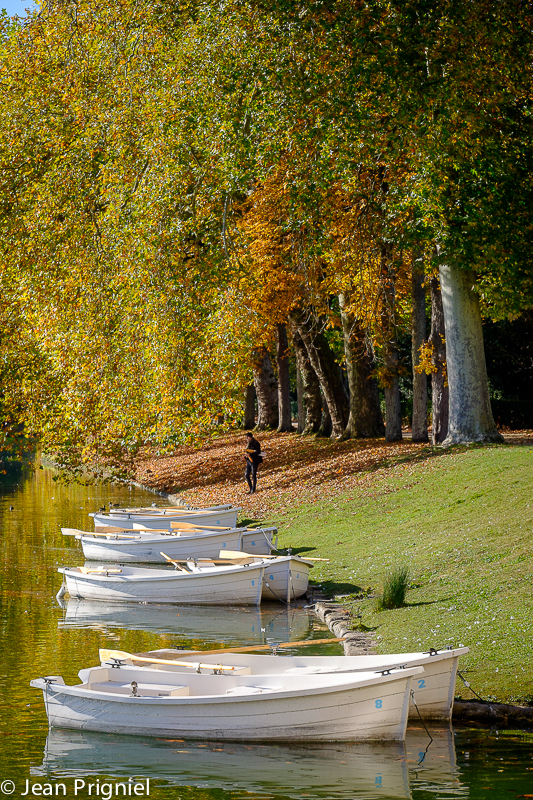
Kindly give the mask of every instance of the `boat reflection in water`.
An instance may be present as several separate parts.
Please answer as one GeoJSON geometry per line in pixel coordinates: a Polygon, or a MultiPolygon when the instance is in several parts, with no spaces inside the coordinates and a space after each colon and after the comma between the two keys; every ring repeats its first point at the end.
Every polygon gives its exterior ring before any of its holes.
{"type": "MultiPolygon", "coordinates": [[[[431,740],[423,727],[408,726],[405,743],[371,743],[303,745],[273,745],[169,740],[54,729],[49,731],[42,764],[31,769],[32,777],[46,776],[55,780],[80,777],[149,778],[161,785],[260,793],[262,798],[282,796],[299,800],[302,796],[332,800],[371,800],[436,796],[467,798],[470,790],[460,780],[456,764],[453,731],[447,727],[429,728],[431,740]]],[[[154,783],[153,796],[157,797],[157,787],[154,783]]]]}
{"type": "Polygon", "coordinates": [[[249,645],[266,643],[271,640],[286,641],[312,638],[313,628],[323,634],[328,632],[307,609],[299,608],[280,608],[279,604],[265,604],[260,607],[217,607],[215,614],[212,607],[167,605],[159,604],[122,603],[106,604],[96,601],[69,599],[67,603],[61,603],[65,614],[58,624],[63,628],[89,628],[99,630],[110,628],[147,631],[157,633],[171,633],[192,639],[201,639],[206,642],[230,642],[238,645],[245,641],[249,645]]]}
{"type": "Polygon", "coordinates": [[[231,791],[260,792],[262,798],[281,796],[300,800],[303,794],[308,798],[348,799],[411,798],[403,743],[375,744],[323,744],[315,746],[245,745],[238,743],[151,740],[134,737],[52,729],[48,735],[42,766],[31,769],[32,776],[53,776],[54,780],[102,775],[119,779],[125,777],[148,778],[177,786],[231,791]]]}
{"type": "Polygon", "coordinates": [[[431,740],[423,727],[409,725],[406,734],[405,746],[410,783],[415,798],[419,791],[425,798],[427,793],[433,794],[438,792],[439,796],[468,797],[469,793],[468,787],[460,781],[456,760],[453,730],[445,724],[441,727],[428,727],[431,740]]]}

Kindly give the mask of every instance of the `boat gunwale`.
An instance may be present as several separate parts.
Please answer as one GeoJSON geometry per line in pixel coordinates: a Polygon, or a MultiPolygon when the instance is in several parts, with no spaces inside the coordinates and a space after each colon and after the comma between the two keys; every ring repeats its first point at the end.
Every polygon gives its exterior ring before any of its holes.
{"type": "MultiPolygon", "coordinates": [[[[105,570],[88,574],[76,571],[80,567],[58,567],[58,573],[86,581],[90,583],[101,580],[114,583],[135,583],[167,581],[179,579],[224,576],[246,572],[264,570],[263,562],[243,565],[231,565],[213,568],[210,572],[179,572],[175,570],[143,569],[143,572],[159,573],[153,577],[146,575],[139,576],[124,574],[106,575],[105,570]]],[[[127,566],[127,570],[140,569],[127,566]]]]}
{"type": "MultiPolygon", "coordinates": [[[[357,681],[343,679],[325,686],[316,686],[287,688],[253,687],[268,690],[263,693],[245,695],[229,694],[192,695],[176,696],[133,696],[116,692],[98,691],[90,689],[86,683],[73,685],[46,683],[46,678],[38,678],[30,681],[30,686],[43,691],[48,695],[64,695],[96,700],[135,704],[148,704],[152,703],[172,705],[209,705],[214,701],[224,703],[264,702],[269,700],[284,699],[341,693],[412,679],[416,675],[423,674],[423,667],[414,667],[385,675],[375,673],[357,681]]],[[[169,674],[162,670],[157,670],[158,677],[164,677],[169,674]]],[[[250,681],[251,678],[264,676],[234,676],[250,681]]],[[[324,676],[306,676],[323,680],[324,676]]],[[[177,684],[175,688],[183,687],[186,683],[177,684]]],[[[338,678],[333,673],[331,679],[338,678]]],[[[302,676],[291,676],[298,679],[302,676]]],[[[214,676],[204,675],[209,678],[214,676]]]]}
{"type": "MultiPolygon", "coordinates": [[[[377,665],[381,665],[386,668],[397,666],[406,661],[412,663],[407,666],[419,666],[413,661],[424,661],[428,663],[436,663],[440,661],[462,656],[469,652],[469,647],[459,647],[448,650],[439,650],[433,655],[426,651],[408,653],[380,654],[373,654],[350,656],[339,655],[327,656],[302,656],[285,653],[278,651],[277,655],[264,654],[234,654],[245,656],[245,660],[249,658],[253,659],[257,658],[264,659],[270,658],[276,659],[278,664],[282,659],[292,660],[296,659],[311,662],[302,666],[321,666],[312,660],[332,659],[337,660],[344,659],[375,660],[377,665]],[[390,664],[387,663],[386,659],[390,659],[390,664]]],[[[202,651],[179,650],[179,656],[181,660],[188,660],[193,655],[199,655],[202,651]]],[[[342,672],[375,670],[375,667],[369,665],[366,669],[354,666],[342,672]]],[[[166,653],[169,649],[163,648],[159,650],[147,651],[146,654],[153,655],[157,653],[166,653]]],[[[209,651],[206,651],[201,658],[209,657],[209,651]]],[[[269,675],[278,673],[265,673],[269,675]]],[[[251,673],[259,675],[263,673],[251,673]]],[[[220,653],[216,658],[220,658],[220,653]]]]}

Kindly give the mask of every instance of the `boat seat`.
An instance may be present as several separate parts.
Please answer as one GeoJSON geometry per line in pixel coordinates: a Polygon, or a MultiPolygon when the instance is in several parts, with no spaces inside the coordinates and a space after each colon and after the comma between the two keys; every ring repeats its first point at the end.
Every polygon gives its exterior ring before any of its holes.
{"type": "Polygon", "coordinates": [[[285,674],[296,674],[305,675],[324,674],[328,674],[337,670],[329,667],[323,666],[321,667],[317,666],[299,666],[285,670],[285,674]]]}
{"type": "MultiPolygon", "coordinates": [[[[189,696],[189,687],[178,685],[156,684],[137,682],[137,696],[141,697],[184,696],[189,696]]],[[[127,683],[121,683],[113,681],[102,681],[104,682],[93,683],[88,686],[92,691],[123,694],[131,696],[132,691],[131,682],[127,683]]]]}
{"type": "MultiPolygon", "coordinates": [[[[232,676],[241,675],[251,675],[252,673],[251,667],[247,666],[234,666],[233,671],[224,674],[231,674],[232,676]]],[[[155,664],[150,664],[150,668],[159,670],[164,672],[172,669],[172,665],[153,663],[155,664]]],[[[211,668],[211,664],[202,666],[201,673],[204,674],[209,674],[209,669],[211,668]]],[[[185,672],[190,674],[191,670],[188,668],[179,669],[180,672],[185,672]]],[[[212,665],[212,669],[215,670],[218,664],[214,663],[212,665]]],[[[194,662],[190,662],[192,667],[193,663],[194,662]]]]}
{"type": "Polygon", "coordinates": [[[122,569],[101,567],[91,568],[81,566],[77,568],[81,574],[94,574],[103,575],[107,576],[111,574],[117,574],[122,573],[122,569]]]}
{"type": "Polygon", "coordinates": [[[240,696],[249,695],[272,692],[273,688],[269,687],[249,686],[238,686],[227,690],[226,695],[240,696]]]}

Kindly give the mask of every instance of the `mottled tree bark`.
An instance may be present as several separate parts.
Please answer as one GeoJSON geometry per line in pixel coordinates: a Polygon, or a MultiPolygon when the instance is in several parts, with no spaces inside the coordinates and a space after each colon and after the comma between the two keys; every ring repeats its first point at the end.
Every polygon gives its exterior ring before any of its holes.
{"type": "Polygon", "coordinates": [[[258,419],[256,427],[260,430],[272,428],[277,428],[278,422],[278,387],[271,360],[268,352],[265,347],[260,350],[256,351],[254,361],[254,383],[257,396],[258,410],[258,419]]]}
{"type": "Polygon", "coordinates": [[[331,437],[332,435],[333,429],[331,417],[328,405],[325,399],[326,398],[322,398],[322,406],[321,421],[317,436],[324,437],[331,437]]]}
{"type": "Polygon", "coordinates": [[[298,434],[302,434],[305,426],[305,415],[304,392],[304,385],[301,370],[296,359],[296,381],[297,403],[297,430],[298,434]]]}
{"type": "Polygon", "coordinates": [[[475,442],[502,442],[503,438],[499,433],[493,419],[490,402],[484,352],[482,325],[478,295],[474,290],[475,276],[473,272],[453,265],[442,265],[440,269],[440,277],[446,336],[447,373],[449,388],[449,424],[445,445],[475,442]]]}
{"type": "Polygon", "coordinates": [[[425,303],[426,295],[424,283],[425,278],[423,268],[418,260],[413,264],[412,283],[412,318],[411,323],[412,345],[413,387],[412,442],[428,442],[427,407],[427,374],[416,370],[420,360],[420,348],[426,340],[426,314],[425,303]]]}
{"type": "Polygon", "coordinates": [[[399,364],[399,359],[398,350],[395,343],[391,342],[386,350],[384,360],[385,366],[388,374],[386,386],[384,386],[385,402],[386,426],[385,440],[388,442],[402,441],[401,414],[401,406],[399,386],[399,376],[398,372],[399,364]]]}
{"type": "Polygon", "coordinates": [[[444,316],[440,286],[438,278],[434,277],[430,280],[431,300],[431,328],[429,342],[433,347],[432,363],[435,369],[432,373],[431,379],[432,397],[432,445],[441,444],[447,436],[448,426],[449,395],[445,368],[446,354],[444,316]]]}
{"type": "Polygon", "coordinates": [[[302,384],[302,399],[305,411],[302,415],[302,420],[301,427],[299,421],[299,432],[306,435],[317,433],[320,428],[322,415],[322,399],[319,382],[315,372],[310,362],[306,347],[300,335],[296,326],[292,325],[291,327],[298,369],[301,376],[302,384]]]}
{"type": "Polygon", "coordinates": [[[389,246],[384,244],[382,248],[382,272],[381,276],[383,293],[382,314],[382,332],[384,339],[384,348],[383,357],[385,372],[384,388],[386,417],[386,432],[385,437],[387,442],[402,441],[400,390],[399,392],[399,358],[395,317],[395,305],[396,297],[395,276],[390,260],[389,246]]]}
{"type": "Polygon", "coordinates": [[[247,430],[253,429],[255,425],[255,407],[256,393],[254,384],[252,383],[247,386],[245,397],[245,409],[243,424],[243,428],[247,430]]]}
{"type": "Polygon", "coordinates": [[[325,335],[318,330],[313,318],[301,312],[295,320],[299,332],[305,344],[310,362],[319,380],[323,396],[327,404],[332,426],[332,436],[338,438],[342,436],[348,420],[349,412],[349,401],[343,383],[339,367],[325,335]]]}
{"type": "Polygon", "coordinates": [[[276,330],[276,348],[278,379],[278,403],[279,413],[278,432],[293,432],[290,399],[289,353],[288,342],[286,328],[285,324],[278,324],[276,330]]]}
{"type": "Polygon", "coordinates": [[[350,390],[349,401],[349,418],[342,438],[378,437],[385,435],[385,428],[381,411],[377,382],[372,376],[373,363],[366,345],[364,332],[351,316],[345,311],[346,303],[345,295],[339,295],[348,381],[350,390]]]}

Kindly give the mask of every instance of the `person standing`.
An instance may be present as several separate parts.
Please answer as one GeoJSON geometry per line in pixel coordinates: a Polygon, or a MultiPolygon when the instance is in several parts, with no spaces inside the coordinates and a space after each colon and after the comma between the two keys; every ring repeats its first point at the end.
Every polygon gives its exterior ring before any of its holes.
{"type": "Polygon", "coordinates": [[[249,494],[255,493],[257,481],[257,470],[263,459],[261,455],[261,448],[260,443],[256,440],[251,432],[246,432],[246,438],[247,444],[245,452],[246,465],[245,472],[245,478],[249,488],[249,494]]]}

